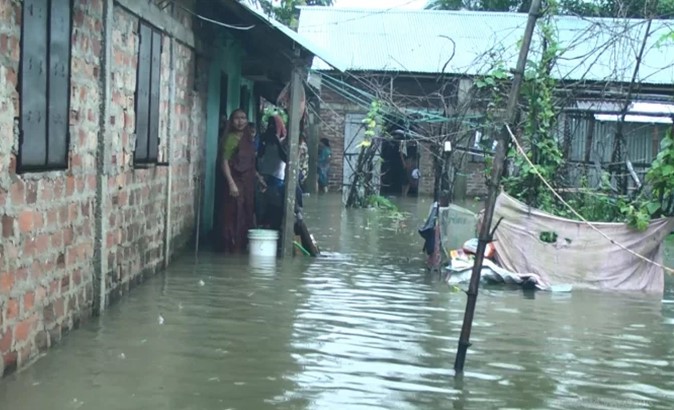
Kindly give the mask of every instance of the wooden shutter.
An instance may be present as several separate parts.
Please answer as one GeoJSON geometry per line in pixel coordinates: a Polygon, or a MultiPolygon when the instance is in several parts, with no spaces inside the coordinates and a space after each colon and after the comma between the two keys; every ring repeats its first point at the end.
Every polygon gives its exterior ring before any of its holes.
{"type": "Polygon", "coordinates": [[[47,167],[52,168],[63,167],[67,166],[68,138],[68,127],[70,72],[70,12],[71,2],[67,0],[52,0],[50,7],[49,62],[49,68],[47,125],[47,147],[48,151],[47,158],[47,167]]]}
{"type": "Polygon", "coordinates": [[[139,53],[137,73],[136,112],[136,145],[134,157],[135,162],[148,162],[149,111],[150,93],[151,57],[152,43],[152,30],[148,25],[140,22],[139,49],[139,53]]]}
{"type": "Polygon", "coordinates": [[[159,115],[160,93],[161,59],[162,37],[161,33],[157,31],[152,31],[151,67],[150,94],[149,109],[149,124],[148,147],[148,161],[156,161],[158,157],[159,129],[159,115]]]}
{"type": "Polygon", "coordinates": [[[20,148],[18,165],[20,170],[27,170],[44,167],[47,156],[47,106],[46,102],[47,82],[47,21],[48,15],[47,0],[24,0],[23,5],[21,52],[21,81],[20,90],[21,94],[20,121],[20,148]]]}

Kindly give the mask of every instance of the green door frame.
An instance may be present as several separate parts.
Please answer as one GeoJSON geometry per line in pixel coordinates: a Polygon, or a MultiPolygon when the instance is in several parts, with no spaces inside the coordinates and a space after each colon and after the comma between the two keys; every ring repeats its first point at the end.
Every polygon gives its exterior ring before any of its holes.
{"type": "Polygon", "coordinates": [[[226,112],[230,113],[239,106],[240,92],[240,87],[242,83],[241,72],[241,62],[244,54],[242,48],[238,42],[230,38],[222,37],[216,41],[215,50],[209,69],[207,105],[205,164],[205,171],[200,226],[201,235],[208,235],[212,232],[214,223],[213,217],[215,196],[216,163],[217,159],[220,106],[220,94],[222,73],[226,73],[229,82],[228,86],[227,107],[226,112]]]}

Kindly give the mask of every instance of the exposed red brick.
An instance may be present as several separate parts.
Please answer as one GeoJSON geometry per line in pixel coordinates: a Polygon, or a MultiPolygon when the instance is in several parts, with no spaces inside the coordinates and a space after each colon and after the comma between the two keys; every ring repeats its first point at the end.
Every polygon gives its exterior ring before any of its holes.
{"type": "Polygon", "coordinates": [[[24,293],[23,300],[24,313],[25,312],[29,312],[33,309],[35,301],[35,293],[31,291],[24,293]]]}
{"type": "Polygon", "coordinates": [[[61,280],[61,293],[63,294],[67,293],[70,289],[70,277],[66,275],[61,280]]]}
{"type": "Polygon", "coordinates": [[[15,271],[15,283],[19,283],[26,282],[28,278],[28,269],[24,267],[21,267],[15,271]]]}
{"type": "Polygon", "coordinates": [[[8,294],[12,288],[15,282],[15,277],[16,275],[14,271],[5,270],[7,271],[0,271],[0,294],[8,294]]]}
{"type": "Polygon", "coordinates": [[[10,298],[7,302],[5,312],[5,316],[8,321],[14,320],[19,314],[19,304],[16,298],[10,298]]]}
{"type": "Polygon", "coordinates": [[[13,338],[13,329],[9,328],[3,333],[1,329],[0,330],[0,354],[4,355],[5,354],[10,350],[13,338]]]}
{"type": "Polygon", "coordinates": [[[72,228],[68,228],[63,231],[63,243],[66,247],[67,246],[71,245],[73,241],[73,230],[72,228]]]}
{"type": "Polygon", "coordinates": [[[53,209],[47,212],[46,225],[50,227],[57,225],[58,223],[59,214],[57,210],[53,209]]]}
{"type": "Polygon", "coordinates": [[[63,318],[65,315],[66,309],[66,301],[65,297],[59,297],[58,299],[54,301],[54,313],[57,320],[63,318]]]}
{"type": "Polygon", "coordinates": [[[34,226],[34,212],[29,210],[19,213],[19,230],[24,233],[31,232],[34,226]]]}
{"type": "Polygon", "coordinates": [[[53,181],[49,180],[46,180],[39,184],[38,195],[38,199],[43,202],[51,201],[54,197],[53,181]]]}
{"type": "Polygon", "coordinates": [[[46,298],[47,294],[47,290],[42,286],[38,286],[35,291],[35,304],[39,305],[43,304],[42,303],[46,298]]]}
{"type": "Polygon", "coordinates": [[[31,336],[37,322],[37,315],[34,314],[16,324],[14,328],[14,341],[17,345],[28,341],[31,336]]]}
{"type": "Polygon", "coordinates": [[[16,180],[12,185],[10,189],[10,194],[11,202],[15,205],[21,205],[25,204],[25,195],[24,184],[22,180],[16,180]]]}
{"type": "Polygon", "coordinates": [[[53,181],[53,194],[55,199],[59,199],[63,197],[64,193],[64,182],[62,179],[58,178],[53,181]]]}
{"type": "Polygon", "coordinates": [[[68,196],[72,196],[75,191],[75,178],[72,176],[68,176],[66,180],[66,195],[68,196]]]}
{"type": "Polygon", "coordinates": [[[14,220],[16,219],[7,215],[3,215],[2,218],[2,237],[7,238],[14,236],[14,220]]]}
{"type": "Polygon", "coordinates": [[[26,204],[27,204],[31,205],[36,203],[37,199],[38,185],[36,181],[26,181],[25,184],[25,198],[26,204]]]}
{"type": "Polygon", "coordinates": [[[63,244],[63,232],[59,231],[55,232],[51,235],[51,244],[52,248],[56,250],[60,250],[62,248],[63,244]]]}

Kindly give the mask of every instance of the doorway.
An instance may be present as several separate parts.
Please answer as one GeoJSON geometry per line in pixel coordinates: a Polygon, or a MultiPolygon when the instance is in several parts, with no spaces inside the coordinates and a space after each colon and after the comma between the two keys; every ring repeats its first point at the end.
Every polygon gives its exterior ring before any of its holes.
{"type": "MultiPolygon", "coordinates": [[[[219,118],[217,154],[215,168],[215,185],[214,190],[215,196],[214,200],[213,217],[214,224],[213,225],[213,240],[217,239],[219,234],[222,230],[222,220],[221,216],[223,192],[225,178],[220,166],[222,162],[221,154],[222,140],[225,131],[226,123],[228,116],[227,110],[228,94],[228,83],[229,79],[227,74],[222,73],[220,80],[219,118]]],[[[216,240],[214,243],[218,243],[216,240]]]]}
{"type": "Polygon", "coordinates": [[[419,166],[419,152],[418,143],[401,138],[383,141],[381,155],[382,159],[381,170],[381,193],[385,195],[402,196],[404,184],[409,184],[408,196],[418,196],[418,185],[411,183],[411,171],[419,166]],[[406,165],[403,161],[407,162],[406,165]]]}

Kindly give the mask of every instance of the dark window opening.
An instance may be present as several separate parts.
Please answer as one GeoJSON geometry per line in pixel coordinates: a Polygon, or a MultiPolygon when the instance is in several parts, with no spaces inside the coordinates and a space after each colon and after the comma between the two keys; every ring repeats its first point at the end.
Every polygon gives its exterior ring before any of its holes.
{"type": "Polygon", "coordinates": [[[136,142],[134,158],[134,164],[148,164],[157,163],[158,157],[159,135],[159,114],[162,34],[146,22],[140,21],[136,95],[136,142]]]}
{"type": "Polygon", "coordinates": [[[250,92],[248,86],[245,86],[245,85],[240,87],[240,108],[242,109],[248,114],[250,106],[250,92]]]}
{"type": "Polygon", "coordinates": [[[55,0],[24,0],[22,14],[20,78],[20,139],[17,166],[18,172],[35,172],[66,169],[68,165],[71,43],[71,1],[55,0]]]}

